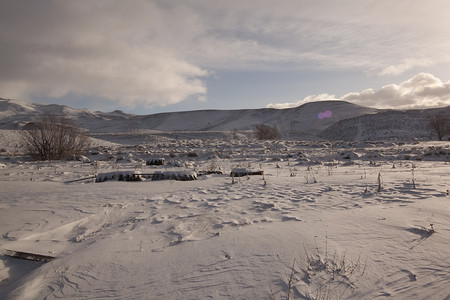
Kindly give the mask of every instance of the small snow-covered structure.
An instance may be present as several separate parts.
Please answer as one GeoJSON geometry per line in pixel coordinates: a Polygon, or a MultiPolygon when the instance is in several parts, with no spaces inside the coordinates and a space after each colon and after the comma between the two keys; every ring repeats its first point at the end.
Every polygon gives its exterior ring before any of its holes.
{"type": "Polygon", "coordinates": [[[173,180],[184,181],[197,180],[197,174],[195,171],[189,170],[183,170],[179,171],[158,171],[151,175],[151,180],[173,180]]]}
{"type": "Polygon", "coordinates": [[[345,151],[340,154],[343,159],[348,159],[353,160],[359,158],[359,155],[356,153],[352,151],[345,151]]]}
{"type": "Polygon", "coordinates": [[[221,170],[216,170],[212,171],[202,171],[198,172],[198,176],[211,175],[215,174],[216,175],[224,175],[224,172],[221,170]]]}
{"type": "Polygon", "coordinates": [[[165,159],[163,158],[155,158],[147,160],[146,165],[165,165],[165,159]]]}
{"type": "Polygon", "coordinates": [[[250,170],[246,168],[233,168],[230,174],[231,177],[240,177],[254,175],[264,175],[264,171],[261,170],[259,171],[250,170]]]}
{"type": "Polygon", "coordinates": [[[187,156],[192,158],[193,157],[198,157],[198,153],[194,151],[191,151],[187,153],[187,156]]]}
{"type": "Polygon", "coordinates": [[[13,258],[28,260],[46,263],[56,258],[56,257],[53,256],[40,254],[36,253],[19,251],[11,250],[7,250],[2,254],[13,258]]]}
{"type": "Polygon", "coordinates": [[[89,158],[83,155],[74,155],[73,157],[73,161],[74,160],[80,161],[84,163],[89,163],[91,162],[89,158]]]}
{"type": "Polygon", "coordinates": [[[143,181],[142,176],[140,172],[138,171],[116,171],[118,172],[114,172],[102,173],[97,175],[95,181],[97,183],[114,180],[119,181],[143,181]]]}
{"type": "Polygon", "coordinates": [[[169,180],[188,181],[197,179],[197,172],[190,170],[177,170],[175,171],[156,171],[152,173],[142,173],[139,171],[121,171],[98,174],[95,181],[97,183],[114,180],[117,181],[142,181],[146,179],[153,180],[169,180]]]}

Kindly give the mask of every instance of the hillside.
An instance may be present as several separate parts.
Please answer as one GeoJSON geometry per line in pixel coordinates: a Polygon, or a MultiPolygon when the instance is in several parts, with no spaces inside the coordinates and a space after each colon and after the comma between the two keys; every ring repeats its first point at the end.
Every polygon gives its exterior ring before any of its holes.
{"type": "Polygon", "coordinates": [[[77,109],[62,105],[50,104],[52,105],[33,104],[15,100],[0,99],[0,130],[15,130],[19,129],[45,112],[64,116],[70,119],[76,124],[88,130],[91,135],[95,136],[122,133],[145,134],[154,133],[174,135],[178,137],[222,136],[235,129],[241,131],[251,131],[259,124],[264,124],[278,128],[287,139],[304,140],[315,140],[319,139],[336,140],[359,140],[412,139],[430,140],[437,139],[429,127],[429,117],[436,114],[443,114],[450,115],[450,107],[419,110],[381,110],[357,105],[343,101],[324,101],[307,103],[298,107],[286,109],[271,109],[267,108],[257,109],[227,110],[203,110],[139,115],[129,114],[122,111],[104,112],[97,111],[93,112],[86,109],[77,109]]]}
{"type": "Polygon", "coordinates": [[[325,101],[305,104],[296,108],[284,109],[270,109],[220,110],[207,110],[165,113],[146,115],[135,115],[117,111],[107,113],[98,111],[94,112],[84,109],[76,109],[61,105],[50,105],[32,104],[14,100],[0,99],[0,129],[19,129],[24,125],[45,112],[65,116],[93,133],[124,132],[135,130],[182,131],[228,131],[233,129],[244,130],[251,130],[261,123],[276,127],[283,131],[305,132],[309,134],[316,134],[340,120],[357,116],[376,113],[378,110],[357,105],[342,101],[325,101]],[[327,118],[318,118],[319,114],[328,111],[327,118]]]}
{"type": "Polygon", "coordinates": [[[316,134],[327,127],[341,119],[367,114],[371,114],[377,112],[377,110],[352,104],[344,101],[324,101],[322,102],[308,103],[298,107],[287,109],[269,109],[223,110],[210,110],[166,113],[144,116],[137,116],[135,119],[140,128],[168,131],[199,130],[197,131],[228,131],[233,129],[246,130],[251,130],[257,125],[261,123],[276,127],[283,131],[289,130],[302,131],[312,134],[316,134]],[[328,110],[332,112],[331,118],[319,119],[317,115],[328,110]]]}
{"type": "Polygon", "coordinates": [[[436,139],[435,135],[430,129],[429,124],[429,120],[432,115],[441,114],[450,116],[450,107],[445,108],[418,110],[394,110],[382,111],[376,114],[358,116],[337,122],[318,134],[319,137],[329,140],[383,140],[408,139],[431,140],[436,139]]]}

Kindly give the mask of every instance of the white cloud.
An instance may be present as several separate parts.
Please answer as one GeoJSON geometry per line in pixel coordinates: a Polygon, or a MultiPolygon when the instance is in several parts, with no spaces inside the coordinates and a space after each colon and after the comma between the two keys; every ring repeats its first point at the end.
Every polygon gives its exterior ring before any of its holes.
{"type": "Polygon", "coordinates": [[[410,79],[398,84],[393,84],[387,85],[376,91],[372,90],[368,90],[358,93],[350,93],[340,98],[340,100],[347,101],[366,106],[382,108],[416,108],[433,107],[450,105],[450,81],[445,83],[431,74],[425,73],[420,73],[410,79]]]}
{"type": "Polygon", "coordinates": [[[266,107],[269,108],[282,109],[296,107],[304,104],[310,102],[323,101],[336,100],[336,96],[324,93],[325,94],[314,95],[310,95],[299,101],[291,103],[288,102],[284,103],[272,103],[267,105],[266,107]]]}
{"type": "Polygon", "coordinates": [[[430,66],[434,64],[430,59],[407,59],[402,62],[402,63],[395,65],[391,65],[385,68],[378,73],[380,75],[399,75],[416,67],[425,67],[430,66]]]}
{"type": "Polygon", "coordinates": [[[414,68],[430,66],[450,61],[445,49],[450,49],[450,41],[445,37],[450,34],[450,30],[447,24],[446,9],[450,9],[450,3],[443,0],[432,2],[421,0],[412,5],[407,1],[354,1],[350,0],[338,1],[310,1],[286,0],[281,6],[277,1],[250,0],[248,1],[221,1],[211,2],[197,1],[200,21],[209,28],[196,38],[199,51],[192,53],[196,60],[213,67],[228,68],[301,68],[305,67],[327,69],[356,69],[381,75],[398,75],[414,68]]]}
{"type": "Polygon", "coordinates": [[[379,90],[367,89],[360,92],[352,92],[336,99],[335,95],[322,94],[309,96],[297,102],[291,103],[270,104],[266,107],[277,108],[286,108],[298,106],[308,102],[333,99],[351,102],[357,104],[370,107],[381,108],[388,108],[405,109],[450,106],[450,81],[444,82],[429,73],[420,73],[415,76],[399,84],[391,84],[384,86],[379,90]]]}
{"type": "Polygon", "coordinates": [[[56,0],[26,1],[3,0],[0,12],[0,86],[3,97],[24,99],[36,96],[57,98],[69,94],[106,98],[125,106],[147,106],[172,104],[194,97],[201,100],[207,97],[206,77],[217,69],[246,70],[312,69],[329,70],[354,69],[382,75],[397,75],[409,70],[450,62],[450,57],[446,52],[450,47],[450,28],[447,24],[447,14],[450,4],[447,0],[417,0],[413,6],[407,1],[370,0],[366,1],[352,0],[333,1],[287,0],[281,5],[275,0],[221,1],[197,0],[176,1],[158,0],[131,0],[127,1],[95,0],[60,1],[56,0]]]}

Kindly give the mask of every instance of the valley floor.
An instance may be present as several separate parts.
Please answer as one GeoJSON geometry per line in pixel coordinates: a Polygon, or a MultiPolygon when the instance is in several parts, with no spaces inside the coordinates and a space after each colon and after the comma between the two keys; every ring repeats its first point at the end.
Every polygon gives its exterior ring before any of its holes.
{"type": "MultiPolygon", "coordinates": [[[[227,174],[200,175],[196,181],[155,181],[94,183],[90,180],[67,182],[89,176],[94,170],[93,164],[76,161],[52,162],[6,161],[0,169],[0,249],[29,252],[57,257],[48,263],[20,260],[4,255],[0,255],[0,299],[7,299],[342,299],[450,299],[450,167],[447,161],[419,161],[380,159],[373,161],[356,159],[325,164],[305,164],[293,159],[261,159],[256,152],[249,159],[215,158],[213,163],[227,174]],[[263,175],[230,178],[229,171],[236,166],[264,170],[263,175]]],[[[103,163],[96,167],[99,173],[125,169],[136,170],[136,163],[121,162],[113,164],[103,163]]],[[[198,170],[212,168],[211,160],[198,158],[192,167],[198,170]]],[[[174,166],[157,167],[140,165],[141,172],[151,172],[158,168],[177,170],[174,166]]]]}

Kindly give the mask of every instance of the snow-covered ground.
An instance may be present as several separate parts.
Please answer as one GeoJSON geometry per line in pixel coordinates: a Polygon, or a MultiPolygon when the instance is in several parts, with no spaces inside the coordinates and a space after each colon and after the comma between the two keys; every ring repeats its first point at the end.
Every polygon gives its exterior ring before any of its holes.
{"type": "Polygon", "coordinates": [[[48,263],[35,262],[0,256],[0,299],[284,299],[450,299],[450,153],[450,142],[394,143],[327,143],[286,141],[268,142],[227,139],[176,139],[160,136],[150,136],[144,141],[133,136],[100,142],[81,161],[34,162],[15,154],[12,132],[5,131],[11,138],[0,143],[4,152],[0,154],[0,248],[5,255],[7,250],[29,252],[57,257],[48,263]],[[147,180],[135,182],[113,181],[94,183],[92,178],[76,181],[96,174],[127,171],[150,174],[156,171],[180,171],[186,169],[197,172],[199,178],[193,181],[147,180]],[[232,168],[264,171],[264,175],[229,177],[232,168]],[[164,158],[165,166],[145,165],[146,160],[164,158]],[[203,171],[220,171],[225,174],[201,175],[203,171]],[[135,137],[135,143],[118,144],[121,140],[129,142],[135,137]]]}

